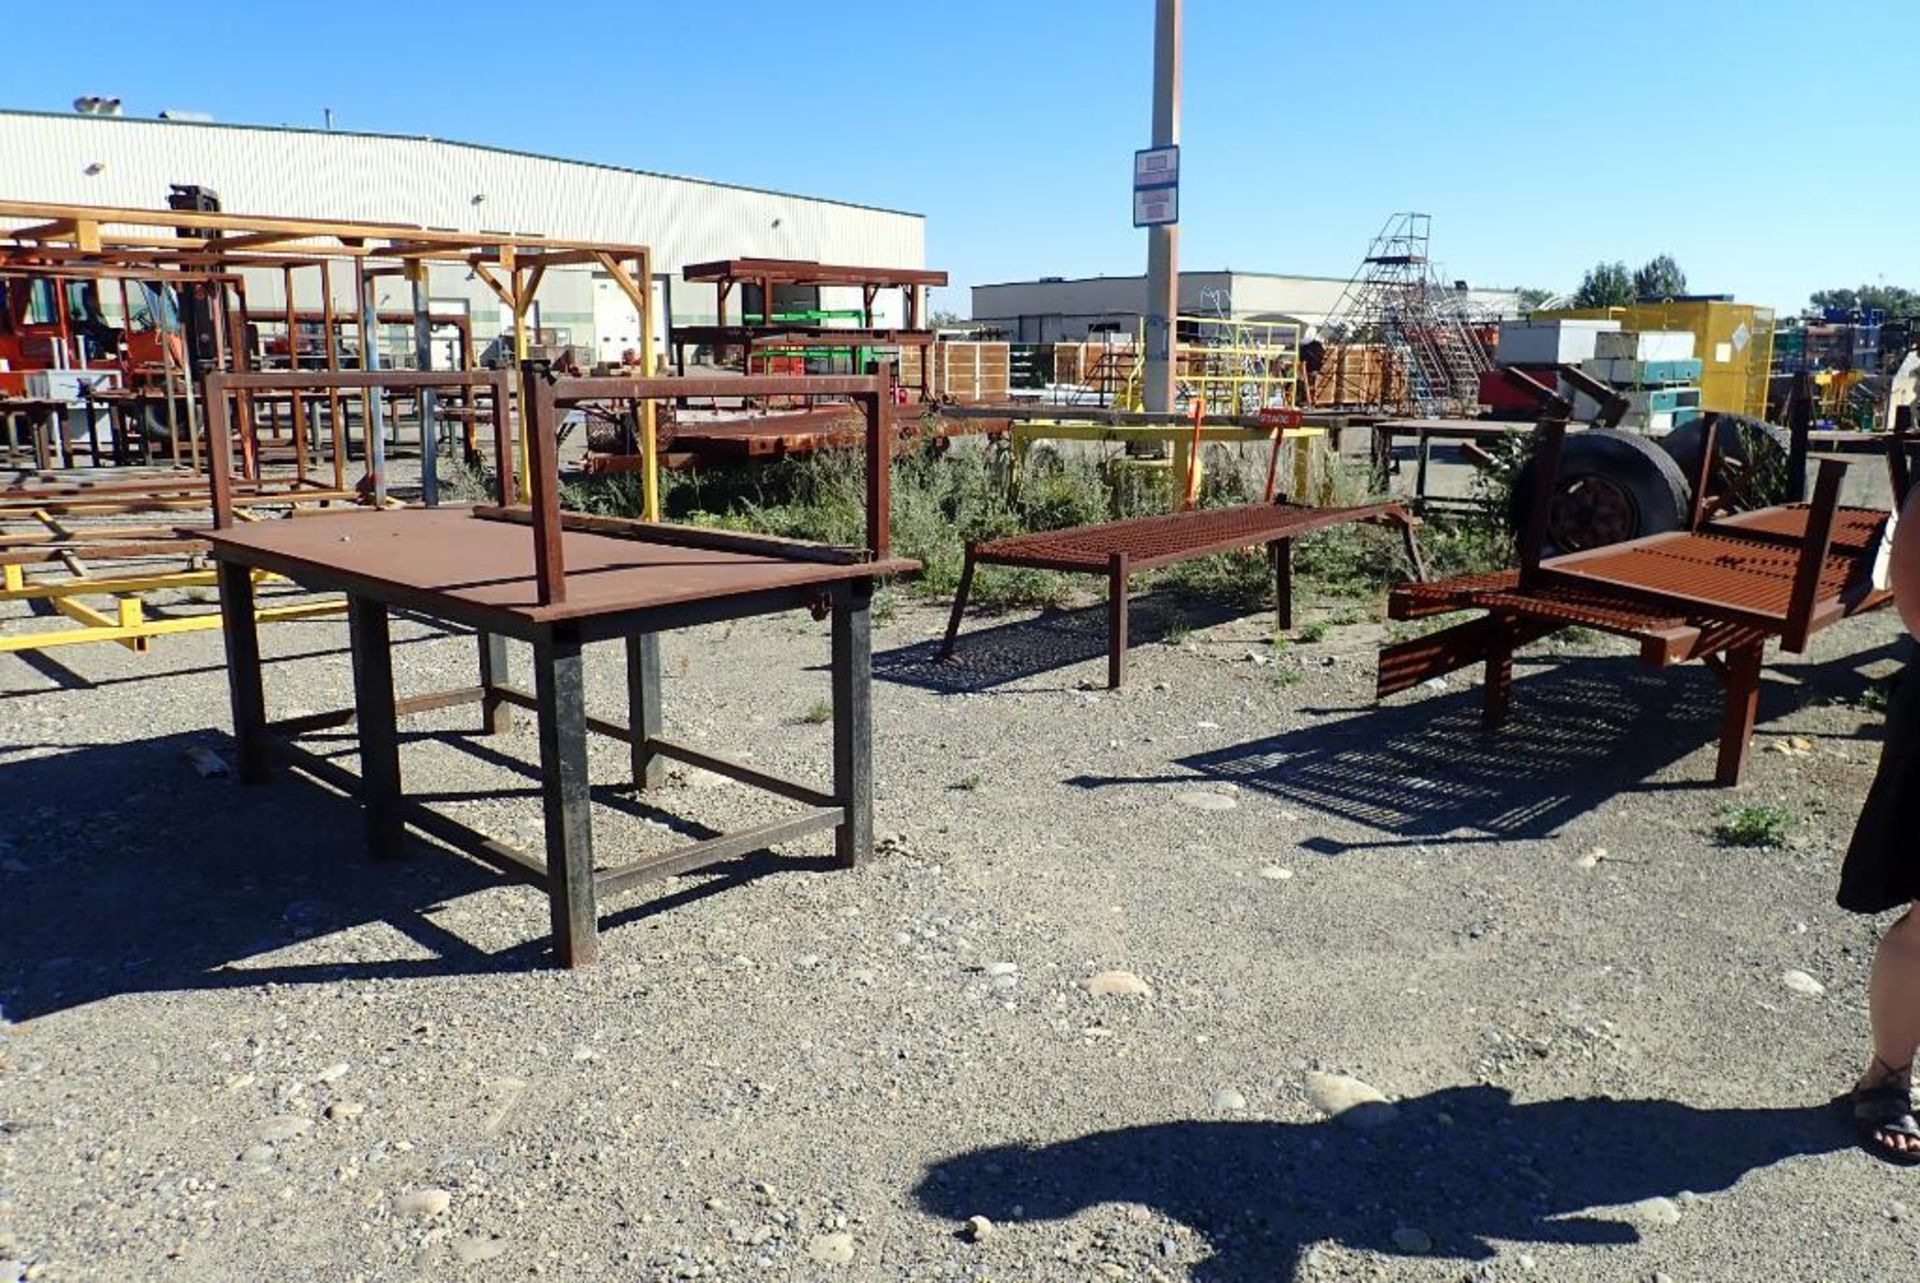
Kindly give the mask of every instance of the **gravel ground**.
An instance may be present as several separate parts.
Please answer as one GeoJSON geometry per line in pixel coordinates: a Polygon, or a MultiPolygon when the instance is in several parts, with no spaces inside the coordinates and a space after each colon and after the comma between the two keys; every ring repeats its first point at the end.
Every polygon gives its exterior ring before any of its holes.
{"type": "MultiPolygon", "coordinates": [[[[1920,1184],[1854,1150],[1827,1105],[1863,1059],[1864,984],[1876,926],[1832,907],[1837,861],[1880,737],[1867,683],[1897,664],[1892,616],[1849,622],[1770,668],[1750,779],[1736,794],[1710,787],[1718,687],[1699,666],[1654,675],[1606,639],[1527,653],[1508,731],[1479,733],[1474,678],[1371,702],[1379,624],[1332,626],[1321,642],[1271,648],[1263,619],[1185,615],[1151,599],[1139,606],[1130,686],[1103,691],[1099,610],[972,621],[957,666],[929,662],[941,611],[900,601],[876,633],[877,859],[857,873],[824,870],[825,836],[604,904],[603,963],[572,975],[546,966],[543,899],[425,843],[396,866],[365,862],[352,804],[294,776],[255,790],[195,773],[188,749],[226,750],[226,695],[217,633],[167,638],[148,657],[96,646],[0,666],[0,1281],[505,1279],[1412,1279],[1731,1280],[1909,1278],[1920,1256],[1920,1184]],[[1731,801],[1777,803],[1793,824],[1776,849],[1718,846],[1712,826],[1731,801]]],[[[825,627],[799,615],[666,637],[667,724],[693,741],[818,779],[829,759],[825,627]]],[[[533,726],[477,740],[471,708],[417,718],[403,750],[409,790],[512,842],[537,833],[533,726]]],[[[735,826],[773,806],[703,774],[676,773],[652,810],[620,791],[623,752],[593,744],[598,848],[609,860],[674,841],[662,814],[735,826]]],[[[344,625],[327,618],[265,629],[275,715],[347,702],[344,625]]],[[[401,622],[395,648],[402,691],[468,681],[473,642],[401,622]]],[[[618,648],[590,652],[590,704],[622,715],[618,648]]]]}

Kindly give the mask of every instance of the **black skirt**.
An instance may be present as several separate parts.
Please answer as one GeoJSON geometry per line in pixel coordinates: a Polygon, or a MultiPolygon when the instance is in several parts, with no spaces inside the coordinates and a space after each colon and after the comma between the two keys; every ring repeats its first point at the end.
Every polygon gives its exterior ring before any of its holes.
{"type": "Polygon", "coordinates": [[[1844,861],[1837,902],[1843,909],[1873,915],[1920,899],[1920,671],[1909,667],[1899,674],[1888,712],[1886,736],[1877,772],[1844,861]]]}

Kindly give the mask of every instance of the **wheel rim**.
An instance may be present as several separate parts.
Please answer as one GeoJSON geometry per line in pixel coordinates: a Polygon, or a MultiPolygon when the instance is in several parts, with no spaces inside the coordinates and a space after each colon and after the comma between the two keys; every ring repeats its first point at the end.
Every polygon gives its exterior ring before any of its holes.
{"type": "Polygon", "coordinates": [[[1631,539],[1640,534],[1641,518],[1639,506],[1629,489],[1605,474],[1586,474],[1567,479],[1556,487],[1549,513],[1549,535],[1555,547],[1563,551],[1576,551],[1631,539]]]}

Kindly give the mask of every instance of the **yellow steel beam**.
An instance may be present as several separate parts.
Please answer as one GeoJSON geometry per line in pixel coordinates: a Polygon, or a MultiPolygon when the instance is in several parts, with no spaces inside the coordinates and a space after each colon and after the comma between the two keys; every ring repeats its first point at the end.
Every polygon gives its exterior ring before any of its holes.
{"type": "MultiPolygon", "coordinates": [[[[14,653],[56,646],[95,643],[117,643],[140,652],[146,651],[148,638],[211,630],[220,627],[221,617],[218,612],[177,619],[139,619],[129,624],[119,623],[110,617],[86,610],[98,623],[70,629],[0,636],[0,653],[14,653]]],[[[257,609],[255,618],[261,622],[288,620],[341,612],[346,608],[343,601],[330,601],[257,609]]],[[[81,604],[68,600],[59,607],[64,611],[81,604]]]]}
{"type": "Polygon", "coordinates": [[[144,619],[144,613],[138,597],[116,597],[117,615],[110,616],[95,610],[73,597],[52,598],[51,605],[61,614],[81,624],[82,628],[76,631],[94,634],[97,640],[112,640],[136,653],[145,653],[149,646],[148,637],[139,631],[144,619]],[[111,634],[110,638],[100,634],[111,634]]]}

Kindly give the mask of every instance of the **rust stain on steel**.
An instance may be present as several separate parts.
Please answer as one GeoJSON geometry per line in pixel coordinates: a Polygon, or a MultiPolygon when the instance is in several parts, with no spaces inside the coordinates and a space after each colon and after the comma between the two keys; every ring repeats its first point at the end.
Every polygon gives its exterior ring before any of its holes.
{"type": "Polygon", "coordinates": [[[1113,556],[1124,554],[1134,571],[1206,554],[1292,537],[1343,524],[1379,518],[1404,518],[1404,507],[1394,502],[1339,508],[1321,508],[1289,504],[1251,505],[1138,518],[1063,530],[1008,537],[979,544],[975,550],[978,561],[1104,571],[1113,556]]]}

